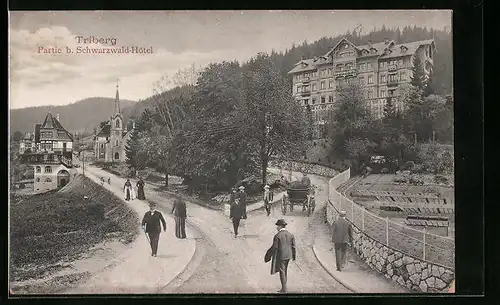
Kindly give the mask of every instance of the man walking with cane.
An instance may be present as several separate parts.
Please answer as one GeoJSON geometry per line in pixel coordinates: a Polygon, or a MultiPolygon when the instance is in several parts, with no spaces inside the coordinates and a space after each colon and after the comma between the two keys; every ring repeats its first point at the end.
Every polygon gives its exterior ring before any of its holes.
{"type": "Polygon", "coordinates": [[[344,267],[346,262],[346,254],[347,248],[351,245],[353,240],[352,233],[352,224],[346,220],[346,211],[339,211],[339,219],[333,222],[332,229],[333,233],[332,236],[332,240],[334,244],[336,261],[336,265],[337,271],[341,271],[344,267]]]}
{"type": "Polygon", "coordinates": [[[150,203],[150,211],[146,212],[144,216],[141,224],[147,236],[150,243],[152,252],[150,256],[156,257],[157,253],[159,238],[161,231],[161,224],[163,227],[163,231],[166,232],[166,222],[163,217],[162,213],[156,210],[156,203],[150,203]]]}
{"type": "Polygon", "coordinates": [[[267,262],[272,259],[271,266],[271,273],[272,275],[279,272],[282,288],[277,292],[283,293],[287,293],[287,270],[290,259],[296,260],[296,248],[294,236],[288,231],[285,228],[287,224],[284,219],[279,219],[276,223],[278,233],[273,237],[273,245],[267,251],[265,255],[264,261],[267,262]]]}

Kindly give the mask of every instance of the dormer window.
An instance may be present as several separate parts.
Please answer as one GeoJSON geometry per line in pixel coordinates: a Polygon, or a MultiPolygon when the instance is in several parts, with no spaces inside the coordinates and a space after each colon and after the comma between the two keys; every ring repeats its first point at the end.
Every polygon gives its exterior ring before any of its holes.
{"type": "Polygon", "coordinates": [[[344,44],[344,48],[346,49],[350,46],[348,44],[344,44]]]}
{"type": "Polygon", "coordinates": [[[375,48],[371,48],[370,51],[372,53],[376,53],[377,51],[375,48]]]}
{"type": "Polygon", "coordinates": [[[364,50],[363,49],[362,54],[365,55],[369,54],[368,50],[364,50]]]}
{"type": "Polygon", "coordinates": [[[400,49],[401,49],[401,53],[403,53],[407,51],[408,50],[407,47],[403,46],[401,46],[400,49]]]}

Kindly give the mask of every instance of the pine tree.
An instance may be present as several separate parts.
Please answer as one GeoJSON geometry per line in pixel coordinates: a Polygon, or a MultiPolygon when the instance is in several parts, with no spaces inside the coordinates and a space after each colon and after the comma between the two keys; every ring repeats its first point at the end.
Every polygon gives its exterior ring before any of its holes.
{"type": "Polygon", "coordinates": [[[431,72],[428,77],[426,83],[425,87],[423,89],[423,97],[426,97],[430,95],[435,94],[433,78],[433,73],[431,72]]]}
{"type": "Polygon", "coordinates": [[[425,89],[426,85],[425,73],[424,72],[421,59],[417,56],[414,56],[413,61],[411,80],[411,85],[423,91],[425,89]]]}

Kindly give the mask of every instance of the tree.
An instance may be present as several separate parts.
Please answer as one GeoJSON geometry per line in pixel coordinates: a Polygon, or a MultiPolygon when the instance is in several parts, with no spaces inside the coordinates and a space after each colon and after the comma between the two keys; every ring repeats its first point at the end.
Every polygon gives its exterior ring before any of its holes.
{"type": "Polygon", "coordinates": [[[24,137],[23,133],[19,131],[15,131],[12,135],[12,141],[16,142],[20,142],[23,138],[24,137]]]}
{"type": "Polygon", "coordinates": [[[337,152],[346,152],[345,147],[345,143],[349,138],[356,137],[365,137],[366,130],[372,121],[371,113],[367,105],[366,94],[363,88],[358,83],[352,83],[344,86],[338,91],[338,100],[333,111],[331,127],[332,125],[332,139],[337,152]]]}
{"type": "Polygon", "coordinates": [[[241,125],[240,133],[242,138],[249,142],[252,153],[258,154],[262,177],[262,183],[266,184],[267,169],[270,157],[274,155],[287,156],[299,154],[307,139],[307,125],[305,112],[301,106],[293,100],[287,81],[282,77],[268,55],[260,52],[256,57],[252,58],[244,68],[242,86],[242,98],[238,107],[237,120],[241,125]]]}
{"type": "Polygon", "coordinates": [[[426,75],[424,71],[423,64],[419,56],[415,55],[414,57],[413,55],[412,67],[411,72],[412,70],[412,74],[410,78],[411,80],[410,84],[419,89],[423,92],[427,86],[427,82],[426,75]]]}
{"type": "Polygon", "coordinates": [[[131,136],[127,141],[125,149],[126,158],[126,162],[129,166],[130,169],[132,169],[134,173],[138,170],[145,169],[148,156],[145,152],[143,147],[140,142],[141,138],[140,132],[137,130],[133,130],[131,136]]]}

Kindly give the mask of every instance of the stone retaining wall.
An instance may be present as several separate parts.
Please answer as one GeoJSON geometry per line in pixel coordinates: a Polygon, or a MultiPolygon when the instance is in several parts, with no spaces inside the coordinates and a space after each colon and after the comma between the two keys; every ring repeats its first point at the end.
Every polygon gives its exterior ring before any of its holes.
{"type": "MultiPolygon", "coordinates": [[[[355,226],[353,226],[353,245],[354,251],[358,257],[362,260],[372,269],[382,274],[388,279],[393,281],[413,291],[420,292],[448,292],[448,288],[454,279],[454,271],[448,268],[426,262],[396,250],[385,245],[368,236],[355,226]]],[[[338,215],[338,213],[330,202],[327,205],[327,222],[331,225],[338,215]]]]}
{"type": "Polygon", "coordinates": [[[339,173],[335,169],[315,164],[304,163],[292,161],[271,161],[270,166],[305,173],[314,174],[327,177],[334,177],[339,173]]]}

